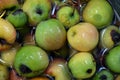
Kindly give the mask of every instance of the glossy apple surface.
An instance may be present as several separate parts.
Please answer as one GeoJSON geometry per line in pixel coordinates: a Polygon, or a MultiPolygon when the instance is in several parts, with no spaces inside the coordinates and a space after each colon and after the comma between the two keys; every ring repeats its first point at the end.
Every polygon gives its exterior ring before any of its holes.
{"type": "Polygon", "coordinates": [[[95,48],[98,43],[99,38],[99,34],[98,31],[95,26],[89,23],[83,22],[81,22],[73,26],[68,30],[67,35],[67,39],[70,45],[71,46],[75,49],[79,51],[89,51],[95,48]]]}
{"type": "Polygon", "coordinates": [[[55,19],[51,19],[44,21],[38,24],[38,25],[35,32],[35,39],[37,44],[42,48],[46,50],[56,50],[61,48],[64,44],[66,40],[66,31],[64,27],[60,22],[59,20],[55,19]]]}
{"type": "Polygon", "coordinates": [[[109,4],[107,0],[98,0],[100,1],[96,0],[90,0],[86,6],[83,11],[83,19],[86,23],[87,22],[94,24],[98,29],[101,29],[105,27],[106,26],[110,25],[113,19],[114,13],[114,12],[111,5],[109,4]]]}
{"type": "Polygon", "coordinates": [[[61,21],[60,22],[67,28],[71,28],[70,27],[76,24],[80,21],[80,15],[76,8],[74,8],[71,6],[64,6],[60,8],[57,12],[57,19],[61,21]]]}
{"type": "Polygon", "coordinates": [[[82,79],[89,78],[94,75],[94,74],[96,70],[96,63],[94,58],[90,52],[79,52],[75,54],[69,59],[68,64],[68,66],[74,78],[78,79],[82,79]]]}

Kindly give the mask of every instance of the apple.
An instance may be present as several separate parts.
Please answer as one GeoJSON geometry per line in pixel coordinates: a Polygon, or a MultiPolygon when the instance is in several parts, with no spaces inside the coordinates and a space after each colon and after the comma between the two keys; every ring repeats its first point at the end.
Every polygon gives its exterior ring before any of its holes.
{"type": "Polygon", "coordinates": [[[120,80],[120,75],[119,75],[114,79],[116,80],[120,80]]]}
{"type": "Polygon", "coordinates": [[[13,45],[10,49],[2,51],[1,52],[1,58],[0,58],[3,64],[9,67],[13,66],[15,56],[18,50],[21,46],[20,44],[17,43],[13,44],[13,45]]]}
{"type": "Polygon", "coordinates": [[[27,77],[34,77],[39,75],[43,73],[47,67],[49,63],[49,59],[47,53],[42,49],[36,46],[32,45],[26,45],[28,46],[24,46],[19,49],[19,51],[17,51],[14,61],[14,67],[17,72],[20,76],[27,77]]]}
{"type": "Polygon", "coordinates": [[[64,6],[60,8],[57,12],[56,18],[67,28],[69,28],[74,25],[78,23],[80,21],[80,17],[79,13],[76,8],[75,8],[71,6],[64,6]]]}
{"type": "Polygon", "coordinates": [[[98,0],[100,1],[96,0],[90,0],[87,4],[85,8],[83,10],[83,19],[86,23],[87,22],[91,23],[97,27],[97,29],[101,29],[105,27],[106,26],[110,25],[112,21],[114,16],[114,12],[112,8],[112,7],[107,0],[98,0]]]}
{"type": "Polygon", "coordinates": [[[99,34],[98,31],[95,26],[89,23],[85,22],[81,22],[71,27],[67,32],[67,39],[71,47],[79,51],[89,51],[93,49],[97,46],[99,38],[99,34]]]}
{"type": "Polygon", "coordinates": [[[11,23],[6,20],[2,18],[0,18],[0,51],[5,50],[10,48],[15,41],[16,39],[16,31],[14,27],[11,23]]]}
{"type": "Polygon", "coordinates": [[[35,34],[35,38],[37,45],[46,50],[50,50],[48,51],[60,49],[65,43],[66,41],[66,31],[64,27],[60,21],[56,19],[48,19],[48,20],[40,22],[37,26],[36,29],[35,34]]]}
{"type": "Polygon", "coordinates": [[[119,69],[120,63],[119,59],[120,61],[120,45],[119,45],[117,46],[116,46],[109,50],[107,54],[105,56],[105,63],[106,67],[115,73],[120,73],[120,67],[119,69]]]}
{"type": "Polygon", "coordinates": [[[72,78],[68,69],[67,65],[66,60],[65,60],[61,58],[56,58],[52,60],[49,65],[46,71],[44,72],[47,74],[55,78],[55,80],[72,80],[72,78]]]}
{"type": "Polygon", "coordinates": [[[9,9],[13,7],[18,7],[19,5],[17,0],[0,0],[0,11],[1,11],[5,9],[9,9]]]}
{"type": "Polygon", "coordinates": [[[6,18],[16,29],[23,28],[24,28],[24,27],[27,23],[27,16],[25,12],[24,13],[22,9],[18,9],[9,14],[6,18]]]}
{"type": "Polygon", "coordinates": [[[93,77],[93,80],[114,80],[114,76],[113,75],[111,71],[110,73],[110,71],[106,69],[103,69],[97,72],[96,73],[93,77]]]}
{"type": "Polygon", "coordinates": [[[105,28],[101,30],[100,35],[100,45],[102,48],[106,48],[109,49],[113,47],[114,46],[119,43],[120,39],[120,31],[118,27],[114,25],[110,25],[105,28]]]}
{"type": "Polygon", "coordinates": [[[9,76],[9,72],[6,66],[1,64],[0,65],[0,80],[8,80],[9,76]]]}
{"type": "Polygon", "coordinates": [[[77,53],[70,58],[68,62],[68,66],[74,78],[79,79],[84,79],[89,78],[93,76],[96,70],[96,63],[94,58],[90,52],[79,52],[77,53]]]}
{"type": "Polygon", "coordinates": [[[26,0],[23,5],[22,8],[24,12],[28,15],[28,19],[29,23],[33,26],[35,26],[40,22],[49,18],[51,9],[51,4],[50,0],[26,0]]]}
{"type": "Polygon", "coordinates": [[[18,76],[16,71],[12,68],[11,68],[9,72],[9,80],[24,80],[24,78],[20,76],[18,76]]]}
{"type": "Polygon", "coordinates": [[[35,77],[33,78],[29,80],[51,80],[49,78],[45,77],[35,77]]]}

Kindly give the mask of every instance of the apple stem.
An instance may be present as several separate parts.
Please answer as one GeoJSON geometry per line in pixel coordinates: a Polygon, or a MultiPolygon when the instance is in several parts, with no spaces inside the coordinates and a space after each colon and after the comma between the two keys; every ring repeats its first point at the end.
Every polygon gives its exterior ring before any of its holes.
{"type": "Polygon", "coordinates": [[[6,10],[0,13],[1,14],[0,17],[1,18],[5,15],[6,11],[6,10]]]}

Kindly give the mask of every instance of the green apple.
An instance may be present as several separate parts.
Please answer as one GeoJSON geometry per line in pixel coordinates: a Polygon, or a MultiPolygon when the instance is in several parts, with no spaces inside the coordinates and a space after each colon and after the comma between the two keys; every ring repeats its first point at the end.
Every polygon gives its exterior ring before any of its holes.
{"type": "Polygon", "coordinates": [[[1,64],[0,65],[0,80],[9,80],[9,72],[6,66],[1,64]]]}
{"type": "Polygon", "coordinates": [[[14,27],[11,23],[6,20],[2,18],[0,18],[0,51],[5,50],[9,48],[10,48],[11,44],[13,44],[15,42],[16,38],[16,31],[14,27]]]}
{"type": "Polygon", "coordinates": [[[105,28],[101,30],[100,35],[100,44],[102,48],[105,48],[110,49],[111,48],[118,43],[119,43],[120,39],[120,31],[118,27],[114,25],[110,25],[105,28]]]}
{"type": "Polygon", "coordinates": [[[68,66],[74,78],[83,79],[89,78],[92,77],[96,70],[96,63],[94,58],[90,52],[79,52],[77,53],[70,58],[68,62],[68,66]]]}
{"type": "Polygon", "coordinates": [[[113,75],[109,70],[105,69],[99,71],[93,76],[93,80],[114,80],[114,76],[113,75]]]}
{"type": "Polygon", "coordinates": [[[20,47],[21,47],[20,44],[17,43],[13,45],[10,49],[3,51],[1,51],[1,58],[0,58],[3,62],[2,63],[7,66],[9,67],[13,66],[14,59],[17,52],[20,47]]]}
{"type": "Polygon", "coordinates": [[[120,73],[120,46],[119,45],[111,49],[110,50],[106,55],[105,58],[105,63],[107,68],[116,73],[120,73]]]}
{"type": "Polygon", "coordinates": [[[47,67],[49,63],[49,59],[47,53],[42,49],[36,46],[32,45],[27,45],[29,46],[24,46],[20,48],[18,52],[16,54],[14,62],[14,67],[17,72],[20,76],[27,77],[33,77],[39,75],[43,73],[47,67]]]}
{"type": "Polygon", "coordinates": [[[17,0],[0,0],[0,11],[1,11],[5,9],[9,9],[13,7],[18,7],[19,5],[17,0]]]}
{"type": "Polygon", "coordinates": [[[112,7],[107,0],[90,0],[86,6],[83,10],[83,19],[86,23],[87,22],[94,24],[98,29],[101,29],[105,27],[106,26],[110,25],[112,21],[114,16],[114,12],[112,8],[112,7]]]}
{"type": "Polygon", "coordinates": [[[44,21],[40,22],[36,28],[35,34],[35,38],[36,42],[38,45],[39,46],[44,49],[47,50],[55,50],[59,49],[65,44],[66,40],[66,31],[64,27],[60,21],[56,19],[51,19],[44,21]]]}
{"type": "Polygon", "coordinates": [[[48,65],[48,68],[45,73],[51,76],[55,77],[55,80],[72,80],[72,78],[69,71],[65,60],[61,58],[55,58],[55,60],[54,58],[52,62],[51,60],[49,67],[48,65]]]}
{"type": "Polygon", "coordinates": [[[95,26],[89,23],[83,22],[81,22],[73,26],[68,30],[67,35],[67,39],[70,45],[70,46],[79,51],[89,51],[93,49],[97,46],[99,38],[99,35],[98,31],[95,26]]]}
{"type": "Polygon", "coordinates": [[[57,15],[56,16],[59,21],[67,28],[69,28],[74,25],[78,23],[80,21],[80,17],[79,13],[76,8],[69,6],[64,6],[62,7],[57,11],[57,15]]]}
{"type": "Polygon", "coordinates": [[[26,11],[27,16],[28,14],[28,19],[29,23],[33,26],[35,26],[40,22],[43,20],[45,20],[49,18],[51,10],[51,4],[50,0],[26,0],[23,5],[22,8],[25,13],[26,11]]]}
{"type": "Polygon", "coordinates": [[[13,23],[13,25],[16,29],[23,28],[24,28],[25,24],[26,26],[27,20],[27,16],[25,12],[24,13],[22,9],[18,9],[14,11],[5,18],[8,20],[12,25],[13,23]]]}

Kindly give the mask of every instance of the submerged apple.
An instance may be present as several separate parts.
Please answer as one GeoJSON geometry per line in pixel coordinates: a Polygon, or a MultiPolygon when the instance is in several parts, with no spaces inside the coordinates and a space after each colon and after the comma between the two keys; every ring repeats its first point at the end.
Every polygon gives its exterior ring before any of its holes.
{"type": "Polygon", "coordinates": [[[76,8],[75,8],[71,6],[64,6],[60,8],[57,12],[57,16],[56,16],[59,21],[60,19],[60,21],[66,28],[70,28],[72,26],[76,24],[80,21],[80,15],[76,8]]]}
{"type": "Polygon", "coordinates": [[[39,46],[44,49],[47,50],[55,50],[59,49],[65,44],[66,38],[66,31],[64,27],[60,21],[56,19],[48,19],[50,20],[43,21],[39,23],[36,29],[35,34],[35,38],[36,42],[38,45],[39,46]]]}
{"type": "Polygon", "coordinates": [[[16,38],[16,31],[14,27],[11,23],[6,20],[2,18],[0,18],[0,51],[5,50],[11,47],[11,45],[15,42],[16,38]]]}
{"type": "Polygon", "coordinates": [[[23,5],[22,8],[25,13],[26,11],[27,16],[28,14],[28,19],[29,23],[33,26],[37,26],[36,25],[43,20],[45,20],[49,18],[51,9],[51,4],[50,0],[26,0],[23,5]]]}
{"type": "Polygon", "coordinates": [[[71,71],[72,74],[74,78],[81,79],[89,78],[92,77],[96,70],[96,63],[94,58],[91,53],[87,52],[79,52],[77,53],[71,57],[69,61],[68,62],[68,66],[71,71]]]}
{"type": "Polygon", "coordinates": [[[17,72],[20,76],[27,77],[32,77],[37,76],[43,73],[47,67],[49,63],[49,59],[47,53],[42,49],[36,46],[32,45],[29,45],[21,47],[17,53],[16,54],[14,62],[14,67],[17,72]]]}
{"type": "Polygon", "coordinates": [[[107,0],[90,0],[86,6],[83,10],[83,19],[86,23],[87,22],[94,24],[98,29],[101,29],[105,27],[106,26],[110,25],[112,21],[114,16],[114,12],[112,8],[112,7],[107,0]]]}
{"type": "Polygon", "coordinates": [[[0,11],[1,11],[5,9],[9,9],[13,7],[18,7],[19,5],[17,0],[0,0],[0,11]]]}
{"type": "Polygon", "coordinates": [[[67,39],[70,45],[71,46],[75,49],[79,51],[89,51],[95,48],[98,43],[99,38],[99,34],[95,26],[89,23],[83,22],[81,22],[73,26],[68,30],[67,35],[67,39]]]}
{"type": "Polygon", "coordinates": [[[72,80],[72,78],[68,69],[67,64],[67,63],[64,59],[60,58],[57,58],[53,59],[53,61],[51,61],[49,66],[48,67],[46,71],[46,75],[47,74],[55,78],[55,80],[72,80]]]}
{"type": "Polygon", "coordinates": [[[105,61],[106,67],[115,73],[120,73],[120,67],[119,69],[120,63],[120,45],[119,45],[115,47],[111,49],[110,48],[110,52],[109,50],[105,57],[105,61]]]}

